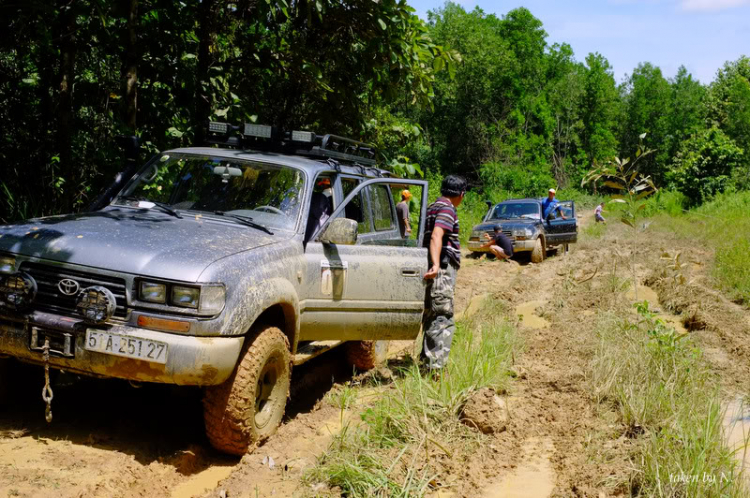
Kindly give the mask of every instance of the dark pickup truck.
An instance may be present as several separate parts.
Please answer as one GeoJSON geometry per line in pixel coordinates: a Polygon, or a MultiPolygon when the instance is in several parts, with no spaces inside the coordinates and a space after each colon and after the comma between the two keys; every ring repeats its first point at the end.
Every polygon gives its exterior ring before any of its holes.
{"type": "Polygon", "coordinates": [[[483,234],[488,233],[491,237],[497,224],[501,224],[503,233],[512,240],[514,252],[531,251],[531,261],[535,263],[542,262],[546,255],[547,251],[558,246],[562,247],[564,251],[568,251],[568,244],[577,242],[577,220],[575,216],[575,206],[573,201],[561,201],[559,205],[566,219],[562,219],[555,210],[546,220],[542,218],[542,199],[516,199],[505,201],[493,206],[488,202],[488,211],[481,223],[473,227],[468,246],[472,252],[488,252],[487,248],[480,247],[486,242],[483,234]]]}

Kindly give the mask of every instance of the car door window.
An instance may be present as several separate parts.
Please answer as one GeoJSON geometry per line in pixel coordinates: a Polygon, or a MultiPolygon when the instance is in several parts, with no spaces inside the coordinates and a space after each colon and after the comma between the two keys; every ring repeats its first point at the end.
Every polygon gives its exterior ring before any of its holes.
{"type": "Polygon", "coordinates": [[[393,214],[390,197],[388,190],[388,186],[384,185],[375,185],[368,188],[370,192],[370,198],[372,202],[372,212],[375,231],[382,231],[391,230],[395,227],[393,214]]]}
{"type": "MultiPolygon", "coordinates": [[[[344,215],[345,218],[355,220],[358,224],[358,233],[361,235],[372,231],[369,209],[367,207],[366,198],[364,194],[365,190],[361,190],[354,199],[345,206],[344,215]]],[[[360,183],[358,179],[350,178],[342,178],[341,184],[343,193],[345,199],[354,189],[360,183]]]]}

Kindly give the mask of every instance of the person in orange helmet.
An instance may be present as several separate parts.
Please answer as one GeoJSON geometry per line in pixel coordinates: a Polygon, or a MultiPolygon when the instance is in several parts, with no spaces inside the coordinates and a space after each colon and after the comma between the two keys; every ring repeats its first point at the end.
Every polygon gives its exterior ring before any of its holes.
{"type": "Polygon", "coordinates": [[[411,233],[409,205],[412,195],[407,189],[401,190],[401,201],[396,206],[397,213],[400,232],[402,238],[407,239],[410,237],[411,233]]]}

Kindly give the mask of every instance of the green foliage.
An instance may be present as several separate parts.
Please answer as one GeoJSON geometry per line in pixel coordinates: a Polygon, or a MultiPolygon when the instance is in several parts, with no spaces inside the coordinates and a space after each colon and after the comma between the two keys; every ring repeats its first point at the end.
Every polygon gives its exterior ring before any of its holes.
{"type": "Polygon", "coordinates": [[[742,163],[744,154],[727,135],[715,126],[696,135],[683,143],[674,160],[672,169],[668,177],[677,189],[684,194],[691,205],[703,203],[716,194],[734,187],[733,178],[742,163]]]}
{"type": "Polygon", "coordinates": [[[691,223],[683,228],[694,237],[698,237],[716,251],[713,272],[721,286],[732,298],[746,305],[750,304],[750,215],[750,192],[717,195],[712,201],[691,212],[688,218],[691,223]]]}
{"type": "Polygon", "coordinates": [[[138,134],[145,139],[144,153],[193,144],[200,139],[205,120],[258,121],[286,128],[304,128],[382,142],[384,149],[383,161],[399,173],[418,177],[420,159],[397,149],[406,143],[419,152],[418,136],[398,129],[404,108],[430,109],[436,73],[453,73],[461,55],[434,43],[426,27],[404,0],[346,0],[245,2],[140,0],[134,24],[135,46],[129,45],[128,13],[122,3],[84,0],[70,3],[30,2],[0,6],[0,123],[0,159],[5,167],[3,181],[15,197],[0,205],[0,219],[10,220],[85,207],[122,167],[122,154],[112,138],[121,133],[138,134]],[[132,62],[136,70],[135,95],[127,94],[123,67],[132,62]],[[71,60],[69,84],[63,85],[62,60],[71,60]],[[135,130],[126,111],[132,97],[135,130]]]}
{"type": "Polygon", "coordinates": [[[645,206],[642,213],[645,218],[651,217],[661,213],[674,217],[682,215],[687,205],[687,198],[679,191],[661,189],[656,192],[656,194],[650,197],[645,200],[645,206]]]}
{"type": "Polygon", "coordinates": [[[509,167],[501,163],[491,162],[482,165],[480,169],[480,178],[486,192],[513,192],[516,196],[525,197],[538,197],[544,194],[549,188],[556,187],[556,182],[548,168],[540,167],[521,168],[509,167]]]}
{"type": "Polygon", "coordinates": [[[643,133],[647,134],[646,142],[648,146],[658,152],[645,158],[640,166],[642,171],[647,171],[656,182],[660,182],[664,175],[668,153],[667,137],[672,92],[669,82],[663,77],[660,69],[648,63],[641,63],[634,71],[621,90],[624,95],[624,116],[620,140],[621,150],[635,150],[641,140],[639,136],[643,133]]]}

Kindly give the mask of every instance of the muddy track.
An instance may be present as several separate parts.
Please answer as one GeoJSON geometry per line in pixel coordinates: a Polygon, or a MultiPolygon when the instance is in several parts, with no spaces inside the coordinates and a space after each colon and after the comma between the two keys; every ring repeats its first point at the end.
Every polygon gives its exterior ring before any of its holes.
{"type": "MultiPolygon", "coordinates": [[[[379,393],[355,381],[341,354],[333,351],[294,371],[291,401],[277,435],[242,459],[222,456],[211,449],[204,434],[199,390],[161,386],[134,388],[123,382],[60,378],[55,381],[54,422],[48,426],[43,417],[41,369],[32,368],[19,378],[13,405],[0,408],[0,496],[76,497],[81,496],[154,497],[231,496],[294,496],[337,495],[339,490],[301,483],[301,476],[325,450],[346,419],[357,420],[357,408],[343,412],[324,399],[327,393],[346,382],[359,391],[360,403],[379,393]]],[[[516,317],[525,346],[514,367],[515,378],[504,397],[510,416],[507,431],[486,438],[486,450],[453,475],[441,476],[448,487],[430,491],[436,496],[590,496],[595,497],[623,495],[631,466],[628,457],[632,442],[610,410],[594,402],[586,379],[595,345],[592,315],[613,300],[633,300],[624,292],[607,291],[613,259],[627,257],[622,228],[612,226],[602,239],[581,241],[567,256],[554,256],[537,265],[522,257],[509,262],[467,258],[458,275],[456,310],[466,316],[476,311],[486,297],[506,302],[510,315],[516,317]]],[[[728,398],[750,379],[748,311],[710,291],[712,301],[700,308],[701,290],[712,286],[704,264],[691,264],[690,288],[670,292],[662,276],[661,245],[678,246],[687,242],[665,238],[643,241],[637,269],[640,293],[674,315],[675,323],[684,323],[707,352],[706,356],[723,378],[728,398]],[[731,310],[730,320],[706,318],[715,310],[731,310]],[[704,316],[700,325],[693,319],[704,316]]],[[[686,261],[703,262],[711,257],[701,249],[686,247],[686,261]]],[[[396,363],[410,345],[401,343],[392,353],[396,363]]]]}

